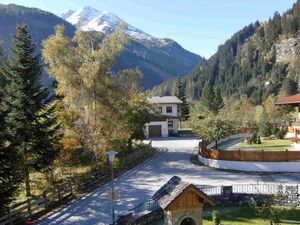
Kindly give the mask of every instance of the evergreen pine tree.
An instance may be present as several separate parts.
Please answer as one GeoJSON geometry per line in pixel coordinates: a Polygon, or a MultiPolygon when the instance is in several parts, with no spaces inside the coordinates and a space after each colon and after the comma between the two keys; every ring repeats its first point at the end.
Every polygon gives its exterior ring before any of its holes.
{"type": "Polygon", "coordinates": [[[208,80],[205,84],[203,90],[202,88],[201,99],[202,104],[210,110],[215,110],[215,93],[213,88],[209,81],[208,80]]]}
{"type": "Polygon", "coordinates": [[[7,134],[5,130],[6,126],[4,119],[7,110],[5,108],[3,102],[3,96],[4,92],[3,91],[5,83],[5,78],[3,74],[5,65],[5,59],[4,59],[1,47],[0,48],[0,215],[6,212],[6,208],[13,199],[14,195],[16,192],[21,181],[20,178],[19,169],[16,165],[17,152],[13,148],[7,144],[7,138],[8,140],[7,134]]]}
{"type": "Polygon", "coordinates": [[[272,128],[272,124],[271,123],[268,115],[265,109],[264,109],[260,116],[258,127],[259,127],[259,131],[261,136],[267,137],[271,135],[272,128]]]}
{"type": "Polygon", "coordinates": [[[224,102],[222,96],[221,97],[221,92],[220,88],[216,88],[215,91],[215,101],[214,99],[215,105],[215,110],[219,110],[220,109],[224,106],[224,102]]]}
{"type": "Polygon", "coordinates": [[[25,179],[26,189],[26,194],[30,196],[30,179],[29,174],[32,169],[41,170],[47,168],[51,163],[57,154],[58,141],[59,137],[55,116],[53,116],[53,107],[49,109],[44,102],[47,96],[47,91],[41,86],[40,82],[41,68],[39,64],[39,58],[35,53],[35,45],[33,44],[26,25],[18,25],[14,36],[11,43],[11,55],[9,59],[8,69],[5,75],[7,83],[5,87],[4,99],[5,105],[8,110],[5,120],[9,137],[8,142],[13,149],[17,151],[20,158],[16,158],[15,162],[19,163],[22,169],[22,174],[25,179]]]}
{"type": "Polygon", "coordinates": [[[189,119],[190,115],[190,109],[189,104],[187,100],[186,94],[186,90],[185,86],[182,81],[181,78],[178,77],[176,86],[177,88],[176,93],[176,97],[177,97],[183,102],[180,107],[180,121],[185,121],[189,119]]]}
{"type": "Polygon", "coordinates": [[[294,80],[289,77],[286,77],[283,81],[281,91],[280,95],[281,94],[283,96],[288,96],[293,95],[297,93],[297,88],[298,90],[297,84],[294,80]]]}

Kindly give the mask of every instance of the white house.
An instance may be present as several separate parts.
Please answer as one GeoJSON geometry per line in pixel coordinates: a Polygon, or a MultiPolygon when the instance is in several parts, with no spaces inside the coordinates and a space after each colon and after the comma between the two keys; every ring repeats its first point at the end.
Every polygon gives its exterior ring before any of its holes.
{"type": "Polygon", "coordinates": [[[151,103],[153,105],[152,110],[149,115],[149,122],[145,126],[145,134],[147,138],[156,137],[167,137],[171,134],[175,134],[178,133],[179,123],[179,104],[183,104],[181,100],[174,96],[164,96],[160,97],[156,96],[148,99],[151,103]]]}

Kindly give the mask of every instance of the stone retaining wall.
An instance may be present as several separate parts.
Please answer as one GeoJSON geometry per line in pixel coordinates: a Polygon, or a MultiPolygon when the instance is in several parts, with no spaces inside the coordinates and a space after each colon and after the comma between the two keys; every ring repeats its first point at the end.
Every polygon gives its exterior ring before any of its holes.
{"type": "MultiPolygon", "coordinates": [[[[209,196],[217,202],[217,206],[244,206],[248,205],[249,199],[249,198],[253,198],[257,202],[263,202],[266,195],[267,194],[260,194],[238,193],[233,193],[232,188],[232,186],[226,186],[222,187],[223,190],[221,195],[209,196]]],[[[276,198],[276,204],[281,206],[294,207],[300,207],[300,196],[298,193],[298,186],[285,186],[285,190],[281,196],[279,194],[276,198]]]]}

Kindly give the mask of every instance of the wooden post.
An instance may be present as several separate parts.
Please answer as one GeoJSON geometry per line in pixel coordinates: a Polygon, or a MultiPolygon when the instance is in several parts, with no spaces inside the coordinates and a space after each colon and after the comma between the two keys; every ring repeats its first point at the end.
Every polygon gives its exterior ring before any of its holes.
{"type": "Polygon", "coordinates": [[[12,225],[13,224],[12,221],[12,217],[10,207],[7,208],[8,215],[9,217],[8,216],[9,220],[9,224],[12,225]]]}
{"type": "Polygon", "coordinates": [[[78,176],[75,177],[75,181],[77,188],[77,190],[81,191],[81,187],[80,182],[78,176]]]}
{"type": "Polygon", "coordinates": [[[31,206],[31,202],[30,198],[27,198],[28,210],[30,220],[31,218],[32,220],[32,213],[31,206]]]}
{"type": "Polygon", "coordinates": [[[72,185],[71,181],[69,181],[69,186],[72,197],[73,196],[73,192],[72,185]]]}
{"type": "Polygon", "coordinates": [[[264,161],[264,157],[265,159],[264,155],[264,151],[263,148],[261,152],[262,154],[262,160],[260,161],[264,161]]]}
{"type": "Polygon", "coordinates": [[[59,202],[61,203],[62,199],[61,200],[61,195],[59,185],[57,185],[57,189],[58,197],[59,202]]]}
{"type": "Polygon", "coordinates": [[[44,203],[44,207],[46,211],[48,207],[48,201],[46,191],[44,191],[43,193],[44,203]]]}
{"type": "Polygon", "coordinates": [[[289,155],[288,150],[289,149],[286,149],[286,161],[289,161],[288,153],[289,155]]]}
{"type": "Polygon", "coordinates": [[[239,158],[240,162],[242,159],[241,155],[241,151],[242,150],[238,149],[239,153],[239,158]]]}

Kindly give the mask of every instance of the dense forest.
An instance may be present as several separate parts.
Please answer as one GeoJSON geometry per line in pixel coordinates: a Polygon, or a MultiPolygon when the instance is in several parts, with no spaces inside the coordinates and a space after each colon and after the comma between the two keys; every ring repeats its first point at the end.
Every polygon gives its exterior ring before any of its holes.
{"type": "MultiPolygon", "coordinates": [[[[269,94],[282,95],[282,96],[294,94],[298,91],[299,71],[297,67],[299,63],[300,57],[298,50],[300,23],[300,1],[298,0],[291,9],[281,15],[277,12],[267,21],[261,23],[257,21],[243,28],[218,48],[217,52],[210,58],[206,61],[198,65],[191,74],[183,78],[189,99],[196,99],[201,96],[201,91],[207,81],[210,81],[213,86],[220,89],[223,97],[230,99],[236,99],[243,94],[247,95],[253,104],[259,104],[265,100],[269,94]]],[[[176,86],[176,80],[170,80],[160,85],[153,88],[152,95],[164,95],[173,94],[176,86]]]]}

